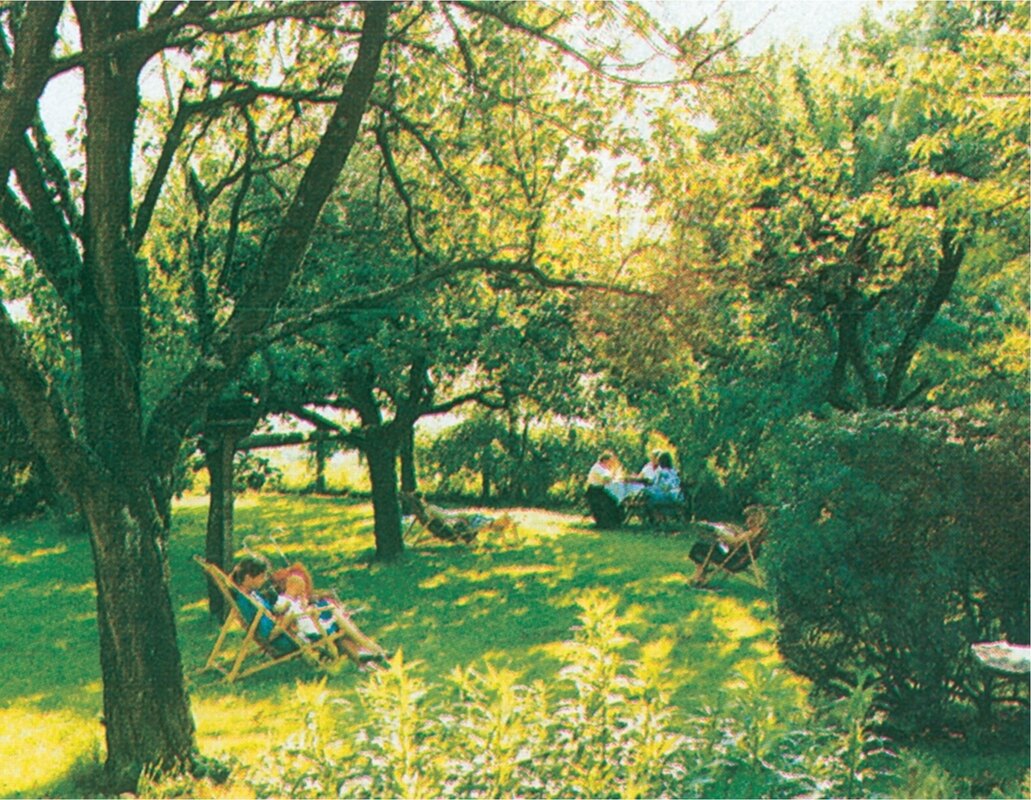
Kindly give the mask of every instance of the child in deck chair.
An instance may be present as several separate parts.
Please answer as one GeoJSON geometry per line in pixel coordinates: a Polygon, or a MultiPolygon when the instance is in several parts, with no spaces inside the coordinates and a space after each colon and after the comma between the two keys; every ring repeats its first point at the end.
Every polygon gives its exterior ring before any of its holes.
{"type": "Polygon", "coordinates": [[[316,639],[330,633],[343,632],[337,640],[338,647],[350,658],[360,664],[386,661],[386,652],[357,627],[337,601],[326,595],[314,598],[310,576],[301,564],[274,573],[273,580],[280,592],[272,609],[289,624],[295,626],[298,633],[310,639],[316,639]]]}

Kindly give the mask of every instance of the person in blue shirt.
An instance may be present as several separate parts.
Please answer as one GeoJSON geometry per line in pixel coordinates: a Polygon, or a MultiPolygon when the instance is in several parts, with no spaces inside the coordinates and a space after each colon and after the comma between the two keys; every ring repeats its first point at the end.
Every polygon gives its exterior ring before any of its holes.
{"type": "Polygon", "coordinates": [[[667,452],[662,452],[658,459],[658,465],[651,484],[644,489],[646,495],[648,508],[659,514],[675,506],[679,506],[684,501],[679,475],[673,465],[672,456],[667,452]]]}

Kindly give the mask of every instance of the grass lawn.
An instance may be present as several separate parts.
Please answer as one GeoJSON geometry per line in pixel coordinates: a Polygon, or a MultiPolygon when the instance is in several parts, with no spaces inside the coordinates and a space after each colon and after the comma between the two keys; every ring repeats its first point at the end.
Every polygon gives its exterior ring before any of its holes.
{"type": "MultiPolygon", "coordinates": [[[[577,622],[577,598],[590,589],[603,588],[620,597],[620,612],[634,619],[633,634],[641,643],[667,640],[673,647],[677,705],[692,713],[712,703],[758,663],[777,665],[772,615],[762,592],[736,577],[714,593],[685,589],[693,565],[686,559],[690,538],[652,535],[641,531],[597,532],[580,516],[514,509],[520,535],[516,541],[486,541],[472,548],[422,539],[397,564],[374,563],[370,505],[341,499],[312,497],[245,496],[236,506],[236,539],[264,543],[274,534],[287,558],[308,564],[319,586],[334,587],[346,601],[368,608],[355,617],[362,628],[390,650],[402,648],[406,661],[418,661],[426,678],[443,675],[460,665],[491,663],[515,669],[530,679],[549,676],[556,665],[555,650],[577,622]]],[[[101,697],[90,548],[86,538],[62,532],[53,524],[37,520],[0,530],[0,555],[6,579],[0,589],[4,680],[0,687],[0,797],[83,797],[102,756],[101,697]]],[[[198,674],[219,629],[207,613],[205,579],[191,556],[203,552],[206,498],[177,504],[170,550],[174,599],[201,752],[247,768],[301,726],[303,713],[297,696],[317,689],[320,675],[298,660],[228,685],[215,673],[198,674]]],[[[348,698],[366,678],[347,664],[329,677],[331,687],[348,698]]],[[[801,703],[806,686],[794,678],[775,683],[783,703],[801,703]]],[[[232,783],[211,792],[241,797],[247,788],[232,783]]],[[[276,563],[282,560],[274,547],[261,548],[276,563]]],[[[1021,775],[1020,759],[1005,768],[1021,775]]]]}

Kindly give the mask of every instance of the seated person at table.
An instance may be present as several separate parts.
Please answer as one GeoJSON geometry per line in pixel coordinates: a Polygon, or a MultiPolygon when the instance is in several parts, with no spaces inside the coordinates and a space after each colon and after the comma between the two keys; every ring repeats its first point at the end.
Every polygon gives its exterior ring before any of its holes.
{"type": "Polygon", "coordinates": [[[619,502],[606,488],[616,480],[619,462],[611,451],[604,451],[588,473],[587,480],[586,498],[592,514],[599,528],[616,528],[623,522],[624,514],[619,502]]]}
{"type": "Polygon", "coordinates": [[[651,452],[650,458],[636,475],[628,476],[628,480],[649,484],[653,483],[659,470],[659,460],[663,451],[656,449],[651,452]]]}
{"type": "Polygon", "coordinates": [[[644,489],[648,507],[661,514],[663,510],[679,506],[683,501],[683,497],[679,475],[674,467],[671,455],[667,452],[662,452],[658,459],[658,468],[651,484],[644,489]]]}
{"type": "Polygon", "coordinates": [[[609,451],[605,451],[599,457],[597,461],[591,468],[587,477],[587,485],[604,487],[616,479],[618,467],[618,461],[613,453],[609,451]]]}

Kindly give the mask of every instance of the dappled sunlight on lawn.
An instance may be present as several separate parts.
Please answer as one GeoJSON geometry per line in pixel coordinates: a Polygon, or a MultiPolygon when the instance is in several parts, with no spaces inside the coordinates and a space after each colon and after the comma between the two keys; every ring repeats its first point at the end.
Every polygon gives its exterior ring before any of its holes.
{"type": "Polygon", "coordinates": [[[755,617],[756,608],[743,603],[738,597],[707,593],[702,596],[702,607],[711,606],[713,611],[713,617],[730,639],[745,639],[766,634],[773,634],[773,625],[764,623],[755,617]]]}
{"type": "MultiPolygon", "coordinates": [[[[348,498],[243,495],[236,506],[234,541],[263,552],[276,567],[297,560],[311,568],[317,587],[336,589],[358,625],[391,653],[400,649],[434,693],[447,691],[442,678],[457,668],[483,669],[486,662],[520,675],[523,682],[557,683],[563,655],[577,628],[584,596],[599,591],[615,597],[627,638],[624,654],[633,661],[647,652],[669,652],[665,674],[677,708],[692,714],[733,690],[748,664],[777,663],[769,611],[762,591],[734,578],[722,582],[717,593],[688,589],[690,537],[655,536],[643,530],[598,532],[576,515],[528,509],[508,510],[516,525],[518,534],[464,545],[425,538],[409,545],[400,560],[376,562],[370,503],[348,498]]],[[[98,722],[102,707],[91,556],[87,539],[30,527],[0,541],[0,560],[7,568],[0,590],[0,610],[10,622],[0,631],[5,656],[0,708],[7,706],[6,731],[27,728],[30,754],[38,741],[55,743],[55,767],[20,778],[18,786],[0,794],[47,792],[78,759],[93,759],[104,732],[98,722]],[[24,611],[45,606],[47,617],[61,621],[42,636],[38,616],[24,611]]],[[[201,751],[241,765],[254,765],[303,726],[314,696],[327,691],[335,697],[330,711],[340,726],[353,723],[365,713],[357,691],[369,678],[345,661],[326,675],[297,658],[228,685],[217,671],[200,672],[221,628],[209,613],[206,579],[191,557],[204,552],[207,505],[193,498],[176,505],[169,554],[179,640],[201,751]]],[[[13,733],[0,743],[0,758],[25,748],[13,733]]]]}
{"type": "Polygon", "coordinates": [[[47,796],[56,776],[65,775],[77,765],[95,764],[102,754],[103,729],[96,716],[88,717],[69,711],[42,711],[31,706],[31,702],[27,697],[25,701],[0,709],[0,796],[42,797],[47,796]]]}
{"type": "Polygon", "coordinates": [[[275,744],[283,741],[288,731],[296,730],[303,714],[278,693],[270,697],[261,697],[252,692],[243,691],[237,694],[228,694],[194,691],[192,706],[198,733],[199,744],[203,752],[215,756],[232,754],[248,761],[257,760],[275,744]]]}
{"type": "Polygon", "coordinates": [[[555,566],[537,565],[500,565],[485,569],[470,569],[450,568],[420,583],[420,588],[427,589],[436,589],[454,580],[463,580],[474,583],[485,582],[503,577],[511,578],[538,575],[549,574],[557,571],[555,566]]]}

